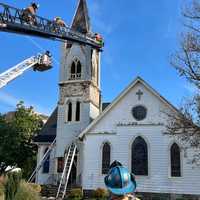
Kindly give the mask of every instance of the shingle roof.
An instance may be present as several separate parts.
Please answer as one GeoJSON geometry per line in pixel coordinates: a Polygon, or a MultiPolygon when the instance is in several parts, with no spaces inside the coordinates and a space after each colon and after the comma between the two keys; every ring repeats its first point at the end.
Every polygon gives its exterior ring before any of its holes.
{"type": "Polygon", "coordinates": [[[34,138],[34,142],[53,142],[53,140],[54,140],[56,136],[57,122],[57,109],[58,111],[57,106],[56,108],[51,115],[42,129],[39,134],[35,137],[34,138]]]}
{"type": "MultiPolygon", "coordinates": [[[[45,142],[52,143],[56,136],[57,122],[57,115],[58,109],[56,108],[51,115],[42,129],[38,135],[34,137],[34,142],[38,142],[40,143],[45,142]]],[[[111,103],[103,103],[102,106],[102,110],[103,110],[111,103]]]]}
{"type": "Polygon", "coordinates": [[[102,103],[102,110],[103,112],[106,108],[106,107],[110,105],[110,103],[108,102],[104,103],[102,103]]]}

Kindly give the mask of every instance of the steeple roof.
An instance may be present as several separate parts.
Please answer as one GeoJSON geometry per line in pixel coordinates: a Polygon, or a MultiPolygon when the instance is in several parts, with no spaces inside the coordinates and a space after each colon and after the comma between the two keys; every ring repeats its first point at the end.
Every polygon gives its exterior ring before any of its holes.
{"type": "Polygon", "coordinates": [[[88,33],[90,30],[90,21],[88,11],[87,4],[86,0],[79,0],[79,3],[73,20],[72,24],[72,28],[75,32],[76,31],[86,34],[84,33],[88,33]]]}

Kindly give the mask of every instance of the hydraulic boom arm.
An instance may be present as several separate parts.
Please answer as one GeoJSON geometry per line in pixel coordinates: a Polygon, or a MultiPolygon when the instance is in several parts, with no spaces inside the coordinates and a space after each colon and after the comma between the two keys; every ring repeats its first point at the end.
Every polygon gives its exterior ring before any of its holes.
{"type": "Polygon", "coordinates": [[[0,88],[4,87],[6,85],[11,81],[15,79],[19,76],[21,75],[27,70],[33,67],[34,71],[43,71],[47,70],[51,68],[51,59],[46,53],[44,54],[40,54],[36,56],[33,56],[27,59],[13,67],[9,69],[1,74],[0,75],[0,88]]]}
{"type": "Polygon", "coordinates": [[[34,23],[28,22],[27,21],[23,16],[23,10],[15,8],[5,4],[1,3],[0,4],[0,31],[22,34],[36,36],[50,39],[62,41],[64,42],[69,41],[76,42],[80,44],[90,45],[94,48],[101,50],[102,46],[101,44],[96,41],[93,37],[94,36],[87,36],[78,32],[74,31],[69,27],[62,27],[50,20],[34,15],[34,16],[30,14],[31,17],[34,18],[34,23]]]}

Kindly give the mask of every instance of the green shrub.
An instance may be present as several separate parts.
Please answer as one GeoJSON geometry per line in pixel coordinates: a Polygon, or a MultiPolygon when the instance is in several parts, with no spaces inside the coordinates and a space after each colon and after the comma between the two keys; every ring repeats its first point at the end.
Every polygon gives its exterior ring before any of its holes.
{"type": "Polygon", "coordinates": [[[1,183],[0,186],[0,200],[4,200],[4,191],[5,189],[3,185],[1,183]]]}
{"type": "Polygon", "coordinates": [[[0,184],[0,196],[4,194],[4,188],[3,184],[0,184]]]}
{"type": "Polygon", "coordinates": [[[15,196],[19,188],[20,183],[21,179],[21,175],[22,177],[21,173],[17,172],[11,172],[7,174],[7,180],[5,186],[5,200],[15,200],[15,196]]]}
{"type": "Polygon", "coordinates": [[[83,198],[83,193],[81,189],[79,188],[74,188],[76,189],[71,189],[67,199],[70,199],[79,200],[83,198]]]}
{"type": "Polygon", "coordinates": [[[39,193],[41,192],[41,186],[38,184],[33,183],[29,183],[29,186],[34,190],[39,193]]]}
{"type": "Polygon", "coordinates": [[[20,184],[20,186],[15,197],[15,200],[40,200],[40,196],[38,192],[37,192],[27,183],[23,181],[20,184]]]}
{"type": "Polygon", "coordinates": [[[98,188],[94,191],[93,196],[94,197],[98,199],[104,199],[108,198],[109,194],[107,190],[103,188],[98,188]]]}

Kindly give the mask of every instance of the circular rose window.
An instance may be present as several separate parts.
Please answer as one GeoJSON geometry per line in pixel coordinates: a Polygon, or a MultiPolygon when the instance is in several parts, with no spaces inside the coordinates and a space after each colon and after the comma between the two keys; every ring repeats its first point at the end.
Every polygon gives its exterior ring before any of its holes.
{"type": "Polygon", "coordinates": [[[143,106],[140,105],[135,107],[132,109],[132,114],[134,118],[138,121],[140,121],[146,118],[147,113],[147,109],[143,106]]]}

